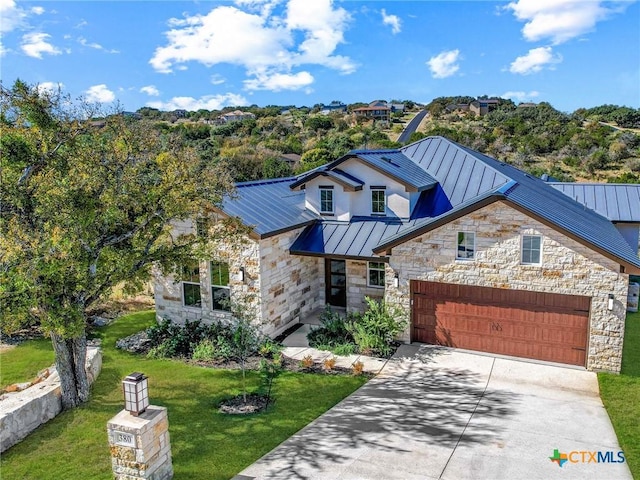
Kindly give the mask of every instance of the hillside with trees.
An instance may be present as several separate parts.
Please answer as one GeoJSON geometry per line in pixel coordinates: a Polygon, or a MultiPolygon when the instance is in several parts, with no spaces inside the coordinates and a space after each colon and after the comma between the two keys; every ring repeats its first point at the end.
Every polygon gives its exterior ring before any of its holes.
{"type": "Polygon", "coordinates": [[[470,112],[463,112],[447,106],[468,102],[471,97],[439,97],[426,106],[430,114],[428,119],[412,137],[412,141],[431,135],[442,135],[463,145],[514,165],[538,176],[545,173],[564,181],[588,181],[640,183],[640,109],[608,105],[587,109],[580,109],[570,114],[558,111],[547,103],[515,105],[511,100],[499,99],[499,105],[482,118],[470,112]]]}
{"type": "MultiPolygon", "coordinates": [[[[430,135],[442,135],[463,145],[514,165],[538,176],[545,173],[563,181],[640,182],[640,109],[611,105],[579,109],[572,113],[560,112],[547,103],[517,105],[509,99],[497,99],[497,104],[487,115],[480,117],[471,112],[455,109],[454,105],[467,104],[477,98],[469,96],[437,97],[424,107],[430,114],[411,138],[411,142],[430,135]]],[[[390,123],[368,121],[354,115],[353,110],[367,104],[355,103],[347,106],[346,112],[322,113],[322,105],[297,108],[292,106],[242,107],[242,111],[252,113],[254,118],[221,124],[220,116],[234,108],[217,111],[163,112],[145,107],[137,111],[139,118],[151,121],[157,129],[179,134],[202,158],[223,166],[235,181],[245,181],[286,176],[303,172],[340,157],[350,150],[365,148],[394,148],[402,146],[395,142],[408,120],[423,107],[415,102],[405,100],[406,111],[393,113],[390,123]]]]}

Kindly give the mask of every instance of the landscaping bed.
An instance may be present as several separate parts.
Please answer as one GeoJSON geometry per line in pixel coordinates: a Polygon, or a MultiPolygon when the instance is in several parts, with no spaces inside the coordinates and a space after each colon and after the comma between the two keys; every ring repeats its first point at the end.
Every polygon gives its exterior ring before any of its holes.
{"type": "MultiPolygon", "coordinates": [[[[56,478],[75,479],[111,479],[111,464],[106,432],[106,422],[123,408],[121,380],[135,370],[148,375],[151,404],[167,407],[175,478],[184,479],[228,479],[232,477],[350,394],[366,382],[366,376],[306,374],[284,371],[274,387],[274,401],[265,412],[255,415],[229,415],[218,412],[218,407],[222,401],[240,394],[242,389],[241,371],[218,368],[203,368],[196,364],[168,359],[155,359],[129,353],[115,348],[116,340],[140,331],[155,323],[155,311],[127,315],[94,332],[102,341],[104,369],[93,386],[90,401],[79,408],[63,413],[34,432],[25,440],[3,453],[0,464],[3,480],[56,478]]],[[[250,390],[258,389],[261,379],[256,371],[248,371],[246,384],[250,390]]],[[[49,361],[34,371],[50,365],[49,361]]],[[[4,353],[0,358],[5,367],[4,353]]]]}

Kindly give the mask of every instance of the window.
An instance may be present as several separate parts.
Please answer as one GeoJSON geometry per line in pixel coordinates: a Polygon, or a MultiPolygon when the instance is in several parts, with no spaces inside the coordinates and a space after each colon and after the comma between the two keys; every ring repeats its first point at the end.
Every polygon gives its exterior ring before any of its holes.
{"type": "Polygon", "coordinates": [[[211,224],[208,218],[201,217],[196,220],[196,232],[197,236],[206,239],[209,235],[209,229],[211,224]]]}
{"type": "Polygon", "coordinates": [[[194,261],[182,267],[182,278],[183,300],[185,306],[197,307],[201,308],[201,297],[200,286],[199,267],[198,263],[194,261]]]}
{"type": "Polygon", "coordinates": [[[372,214],[380,215],[384,215],[386,211],[385,196],[385,189],[372,189],[371,194],[371,210],[372,214]]]}
{"type": "Polygon", "coordinates": [[[320,187],[320,212],[323,213],[332,214],[334,211],[334,206],[333,187],[320,187]]]}
{"type": "Polygon", "coordinates": [[[471,232],[458,232],[457,241],[457,250],[456,259],[475,259],[475,233],[471,232]]]}
{"type": "Polygon", "coordinates": [[[212,302],[213,310],[219,310],[230,311],[229,265],[224,262],[218,262],[212,261],[211,266],[212,302]]]}
{"type": "Polygon", "coordinates": [[[377,287],[385,287],[385,262],[368,262],[368,286],[377,287]]]}
{"type": "Polygon", "coordinates": [[[537,235],[522,235],[522,264],[541,264],[541,236],[537,235]]]}

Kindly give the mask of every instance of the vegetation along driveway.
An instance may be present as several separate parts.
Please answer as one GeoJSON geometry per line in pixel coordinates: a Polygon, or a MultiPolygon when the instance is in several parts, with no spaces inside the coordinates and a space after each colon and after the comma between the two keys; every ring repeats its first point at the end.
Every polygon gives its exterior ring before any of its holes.
{"type": "Polygon", "coordinates": [[[520,361],[431,346],[403,345],[376,378],[238,475],[236,479],[420,479],[553,479],[632,479],[627,462],[620,462],[620,448],[610,421],[599,397],[596,374],[579,369],[520,361]]]}

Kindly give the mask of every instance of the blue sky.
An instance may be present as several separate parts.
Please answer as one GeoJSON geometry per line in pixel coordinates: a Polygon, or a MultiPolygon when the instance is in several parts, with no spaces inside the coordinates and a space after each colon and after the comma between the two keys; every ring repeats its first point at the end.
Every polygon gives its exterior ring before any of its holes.
{"type": "Polygon", "coordinates": [[[50,89],[58,85],[73,96],[108,104],[117,101],[123,109],[133,111],[146,105],[165,110],[181,108],[191,110],[250,105],[311,105],[339,100],[347,103],[399,99],[428,103],[434,97],[452,95],[496,95],[520,101],[546,101],[564,112],[609,103],[640,108],[640,4],[636,1],[560,0],[466,1],[333,1],[329,0],[143,1],[28,1],[0,0],[1,80],[8,87],[18,78],[50,89]]]}

